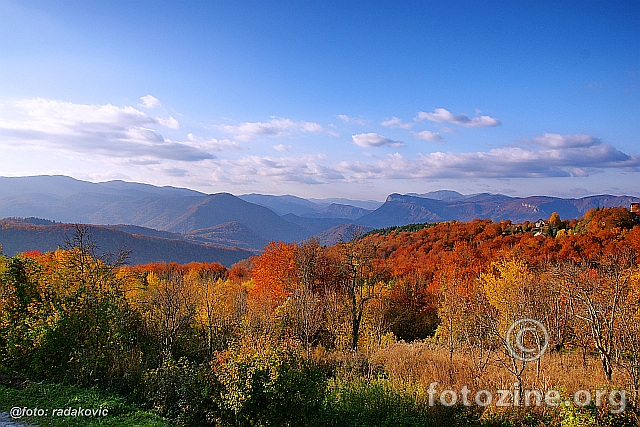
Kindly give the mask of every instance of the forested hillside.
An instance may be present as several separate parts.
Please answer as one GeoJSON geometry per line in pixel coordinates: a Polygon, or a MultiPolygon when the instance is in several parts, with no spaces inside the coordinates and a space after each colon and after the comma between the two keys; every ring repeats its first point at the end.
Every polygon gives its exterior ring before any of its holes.
{"type": "Polygon", "coordinates": [[[66,243],[80,227],[84,228],[100,246],[102,252],[114,254],[122,250],[130,251],[129,262],[133,264],[141,264],[155,262],[171,262],[186,263],[194,261],[207,262],[217,262],[229,266],[252,255],[256,252],[240,249],[225,241],[226,245],[215,246],[208,240],[199,243],[196,237],[179,235],[135,226],[95,226],[54,223],[42,220],[13,218],[0,220],[0,248],[4,254],[11,255],[27,251],[49,252],[64,247],[66,243]]]}
{"type": "Polygon", "coordinates": [[[544,222],[518,224],[485,220],[423,224],[364,233],[356,227],[345,231],[339,244],[326,247],[312,239],[298,244],[273,242],[259,255],[229,267],[205,263],[122,266],[123,258],[101,257],[92,241],[79,229],[68,248],[44,254],[30,252],[0,259],[0,371],[4,376],[111,389],[178,425],[343,425],[347,426],[412,425],[545,425],[618,426],[635,425],[638,413],[640,310],[640,226],[635,215],[624,208],[592,209],[582,219],[567,221],[554,213],[544,222]],[[527,358],[513,351],[508,337],[518,319],[538,320],[547,333],[524,328],[516,330],[523,351],[538,350],[540,358],[527,358]],[[524,393],[528,390],[555,391],[571,404],[558,406],[524,393]],[[471,392],[469,406],[443,390],[471,392]],[[497,405],[498,390],[506,390],[508,405],[497,405]],[[593,400],[571,400],[580,390],[589,392],[593,400]],[[486,400],[492,390],[496,400],[486,400]]]}

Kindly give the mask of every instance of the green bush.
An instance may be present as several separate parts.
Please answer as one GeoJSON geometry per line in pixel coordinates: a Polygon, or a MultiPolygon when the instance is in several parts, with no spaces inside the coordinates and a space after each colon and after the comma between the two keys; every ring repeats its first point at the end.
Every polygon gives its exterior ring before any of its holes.
{"type": "Polygon", "coordinates": [[[263,343],[255,343],[250,346],[239,346],[218,354],[216,359],[209,363],[195,364],[185,359],[167,360],[157,369],[151,370],[144,375],[141,390],[144,398],[156,412],[181,425],[194,426],[216,425],[231,426],[306,426],[319,425],[327,380],[326,374],[311,362],[303,358],[297,348],[290,346],[277,347],[263,343]]]}
{"type": "Polygon", "coordinates": [[[478,425],[473,419],[473,413],[459,406],[450,408],[438,405],[430,407],[427,401],[421,397],[395,388],[385,379],[377,379],[369,381],[362,379],[351,379],[347,381],[341,380],[332,380],[329,385],[325,404],[324,417],[326,425],[350,427],[377,427],[390,426],[413,427],[472,425],[478,425]]]}
{"type": "Polygon", "coordinates": [[[183,358],[177,361],[170,359],[166,360],[159,368],[151,370],[144,375],[141,384],[141,392],[143,398],[153,410],[165,417],[181,425],[190,426],[202,426],[211,424],[220,417],[219,397],[221,387],[210,366],[206,364],[197,365],[183,358]]]}
{"type": "Polygon", "coordinates": [[[321,412],[327,381],[325,373],[310,361],[303,358],[298,347],[285,344],[278,347],[263,343],[258,343],[250,348],[244,347],[234,348],[219,355],[219,364],[215,371],[222,386],[220,398],[223,411],[220,422],[228,425],[247,426],[259,425],[266,426],[306,426],[317,425],[321,412]]]}

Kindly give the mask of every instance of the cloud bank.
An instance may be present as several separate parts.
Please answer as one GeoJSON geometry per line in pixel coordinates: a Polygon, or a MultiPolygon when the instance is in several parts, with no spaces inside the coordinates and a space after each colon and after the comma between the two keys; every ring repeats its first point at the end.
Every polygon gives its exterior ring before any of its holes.
{"type": "MultiPolygon", "coordinates": [[[[640,172],[640,156],[626,153],[592,135],[546,133],[518,141],[512,145],[481,151],[427,151],[431,144],[420,144],[425,152],[409,155],[398,154],[376,155],[373,149],[406,147],[406,143],[374,132],[352,134],[351,143],[368,150],[359,159],[353,157],[352,147],[341,152],[340,143],[326,144],[328,135],[335,135],[334,131],[315,122],[276,118],[267,121],[243,122],[238,125],[209,125],[209,129],[217,129],[222,138],[204,138],[189,132],[178,141],[164,137],[162,132],[174,135],[180,124],[175,118],[154,117],[147,112],[131,106],[89,105],[36,98],[0,102],[0,146],[20,155],[22,149],[40,149],[64,153],[81,168],[82,159],[111,160],[121,168],[90,172],[106,174],[110,173],[161,174],[178,179],[188,177],[193,181],[211,186],[218,183],[234,185],[269,185],[284,182],[299,184],[357,183],[397,179],[420,181],[444,178],[470,180],[485,178],[530,178],[585,177],[609,170],[628,172],[640,172]],[[270,144],[255,143],[241,147],[237,141],[253,141],[262,137],[290,137],[285,145],[276,140],[270,144]],[[302,136],[310,137],[303,143],[296,141],[302,136]]],[[[496,120],[488,116],[468,117],[464,115],[455,116],[442,108],[430,113],[421,113],[422,119],[476,127],[495,124],[496,120]]],[[[409,131],[401,120],[394,117],[380,124],[404,130],[414,138],[421,141],[442,142],[441,134],[429,130],[409,131]]],[[[142,97],[146,106],[160,105],[156,98],[142,97]]]]}
{"type": "Polygon", "coordinates": [[[481,178],[515,178],[582,177],[601,172],[606,169],[618,169],[631,172],[640,172],[640,156],[626,154],[592,136],[583,134],[565,135],[547,133],[522,142],[522,146],[516,146],[494,149],[484,152],[436,152],[418,155],[417,158],[410,159],[396,153],[372,163],[342,161],[338,168],[342,173],[352,175],[360,179],[413,179],[458,178],[470,179],[481,178]]]}
{"type": "Polygon", "coordinates": [[[56,149],[115,158],[126,158],[132,161],[143,159],[188,161],[189,162],[215,158],[211,152],[228,145],[228,141],[204,140],[191,136],[188,141],[178,142],[166,139],[153,127],[177,129],[180,124],[173,118],[154,118],[141,111],[129,106],[119,107],[112,105],[88,105],[38,98],[5,102],[0,108],[0,144],[14,147],[21,146],[49,149],[56,149]]]}
{"type": "MultiPolygon", "coordinates": [[[[465,152],[458,153],[441,151],[424,154],[411,158],[395,153],[378,158],[374,156],[372,161],[344,160],[331,163],[326,155],[311,155],[275,157],[247,156],[237,160],[220,159],[212,160],[208,168],[220,182],[225,182],[256,185],[264,182],[306,184],[350,183],[354,184],[374,181],[399,179],[421,181],[435,179],[454,179],[475,180],[480,179],[582,177],[608,170],[640,171],[640,157],[626,154],[592,136],[580,134],[572,135],[544,134],[521,142],[521,146],[498,148],[487,151],[465,152]]],[[[360,134],[353,137],[370,147],[385,145],[392,141],[379,135],[360,134]]]]}

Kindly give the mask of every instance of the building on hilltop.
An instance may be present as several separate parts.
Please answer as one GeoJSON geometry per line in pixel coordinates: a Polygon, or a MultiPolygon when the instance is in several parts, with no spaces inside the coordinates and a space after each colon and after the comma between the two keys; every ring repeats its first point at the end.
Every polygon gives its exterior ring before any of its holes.
{"type": "Polygon", "coordinates": [[[630,212],[634,214],[635,214],[635,216],[636,222],[640,222],[640,203],[631,203],[630,208],[630,212]]]}

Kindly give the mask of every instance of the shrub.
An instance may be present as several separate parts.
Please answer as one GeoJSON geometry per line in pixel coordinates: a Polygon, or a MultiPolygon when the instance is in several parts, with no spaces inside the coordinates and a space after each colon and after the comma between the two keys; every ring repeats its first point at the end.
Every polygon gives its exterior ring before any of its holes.
{"type": "Polygon", "coordinates": [[[220,395],[220,386],[209,364],[196,365],[183,358],[177,361],[170,359],[165,360],[159,368],[148,371],[143,377],[141,391],[143,397],[154,410],[163,416],[181,425],[190,426],[201,426],[212,424],[220,415],[217,397],[220,395]]]}
{"type": "Polygon", "coordinates": [[[272,426],[292,425],[299,426],[310,426],[318,422],[326,387],[326,374],[310,361],[302,357],[299,346],[284,342],[278,347],[262,341],[249,346],[240,346],[219,354],[216,370],[218,379],[222,385],[221,404],[223,409],[221,422],[225,424],[243,426],[257,425],[272,426]]]}

